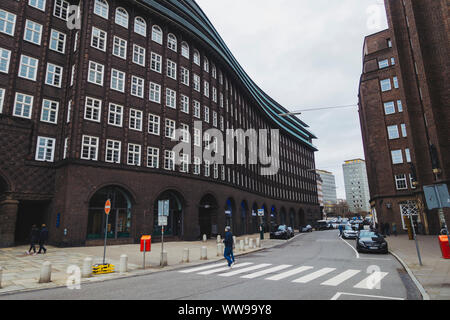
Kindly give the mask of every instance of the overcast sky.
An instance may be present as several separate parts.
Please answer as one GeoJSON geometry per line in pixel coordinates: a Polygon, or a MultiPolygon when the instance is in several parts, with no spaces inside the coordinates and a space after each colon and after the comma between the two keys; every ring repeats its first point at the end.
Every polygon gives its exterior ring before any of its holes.
{"type": "MultiPolygon", "coordinates": [[[[312,107],[324,107],[357,104],[358,88],[362,67],[363,37],[387,28],[383,0],[196,0],[217,30],[235,57],[251,78],[269,95],[289,110],[294,111],[312,107]]],[[[342,165],[345,160],[364,157],[357,107],[343,109],[307,112],[299,117],[310,126],[309,130],[319,138],[313,142],[320,149],[316,154],[316,168],[333,172],[336,176],[337,192],[338,198],[345,198],[345,194],[342,165]]]]}

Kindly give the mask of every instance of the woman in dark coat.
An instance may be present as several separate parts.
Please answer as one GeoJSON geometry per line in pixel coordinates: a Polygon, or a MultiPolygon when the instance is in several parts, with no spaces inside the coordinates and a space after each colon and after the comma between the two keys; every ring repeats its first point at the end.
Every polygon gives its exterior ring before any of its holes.
{"type": "Polygon", "coordinates": [[[36,225],[32,225],[31,231],[30,234],[30,247],[28,251],[27,250],[27,254],[30,254],[32,249],[33,249],[33,253],[36,254],[36,243],[38,243],[40,236],[40,231],[37,227],[36,225]]]}

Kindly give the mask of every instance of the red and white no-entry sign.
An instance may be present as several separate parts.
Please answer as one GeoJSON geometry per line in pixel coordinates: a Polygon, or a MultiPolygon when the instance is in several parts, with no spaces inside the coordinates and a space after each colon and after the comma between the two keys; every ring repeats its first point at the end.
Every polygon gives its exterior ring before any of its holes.
{"type": "Polygon", "coordinates": [[[111,201],[108,199],[105,204],[105,208],[104,209],[106,214],[109,215],[109,214],[111,210],[111,201]]]}

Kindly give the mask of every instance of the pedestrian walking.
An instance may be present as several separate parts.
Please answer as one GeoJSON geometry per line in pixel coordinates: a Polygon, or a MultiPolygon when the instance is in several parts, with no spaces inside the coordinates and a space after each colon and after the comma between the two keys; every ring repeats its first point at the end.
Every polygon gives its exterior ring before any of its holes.
{"type": "Polygon", "coordinates": [[[235,259],[233,253],[233,234],[231,233],[231,229],[228,225],[225,229],[225,236],[223,242],[225,246],[224,255],[225,259],[228,261],[228,267],[232,268],[235,263],[235,259]]]}
{"type": "Polygon", "coordinates": [[[392,224],[392,233],[395,235],[393,236],[397,236],[397,227],[395,222],[393,223],[392,224]]]}
{"type": "Polygon", "coordinates": [[[385,232],[387,236],[390,236],[390,224],[387,222],[386,221],[385,228],[385,232]]]}
{"type": "Polygon", "coordinates": [[[40,233],[39,227],[38,229],[34,223],[31,228],[30,237],[30,247],[28,251],[25,253],[30,254],[31,252],[32,249],[33,251],[33,253],[36,254],[36,245],[39,241],[40,233]]]}
{"type": "Polygon", "coordinates": [[[38,254],[41,254],[41,251],[44,250],[44,254],[45,254],[47,250],[45,247],[45,245],[48,240],[48,230],[46,225],[44,224],[42,224],[39,237],[39,244],[40,248],[39,249],[38,254]]]}
{"type": "Polygon", "coordinates": [[[338,228],[340,233],[339,236],[342,236],[343,230],[343,225],[341,224],[339,224],[338,228]]]}

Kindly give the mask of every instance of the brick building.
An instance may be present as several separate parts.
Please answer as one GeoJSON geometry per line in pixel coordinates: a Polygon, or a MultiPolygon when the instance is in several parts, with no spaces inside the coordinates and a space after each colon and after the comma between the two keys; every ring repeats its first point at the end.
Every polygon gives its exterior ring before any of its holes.
{"type": "MultiPolygon", "coordinates": [[[[423,186],[437,184],[450,184],[450,143],[449,134],[450,120],[449,48],[448,1],[439,1],[385,0],[389,29],[367,36],[364,42],[363,59],[363,70],[359,90],[359,104],[360,116],[371,198],[372,207],[376,212],[379,223],[396,223],[399,230],[406,230],[404,218],[412,214],[414,221],[422,232],[432,234],[439,232],[440,226],[437,210],[428,211],[424,201],[423,186]]],[[[449,210],[445,209],[446,218],[449,223],[449,210]]]]}
{"type": "MultiPolygon", "coordinates": [[[[258,231],[257,209],[265,209],[264,223],[268,229],[271,223],[285,223],[298,227],[320,218],[315,173],[313,135],[297,117],[280,117],[286,110],[257,87],[240,66],[195,1],[100,0],[80,1],[50,0],[1,0],[0,8],[0,246],[9,246],[27,241],[31,224],[47,223],[50,230],[50,243],[58,245],[93,245],[102,243],[105,222],[104,203],[109,198],[113,202],[107,230],[110,243],[134,243],[144,234],[152,234],[157,240],[162,231],[157,222],[159,200],[170,200],[169,225],[166,230],[167,239],[195,240],[203,234],[216,235],[227,225],[232,225],[235,235],[258,231]],[[213,164],[190,158],[176,165],[173,147],[179,143],[172,140],[175,129],[181,129],[192,143],[191,152],[208,149],[211,139],[201,133],[212,128],[224,133],[226,129],[279,129],[279,160],[274,160],[280,169],[276,175],[261,175],[264,164],[213,164]],[[76,28],[76,20],[71,5],[79,5],[80,28],[76,28]],[[200,121],[200,129],[194,126],[200,121]]],[[[245,135],[237,134],[238,140],[248,140],[245,135]]],[[[245,150],[253,149],[257,146],[250,142],[245,150]]]]}

